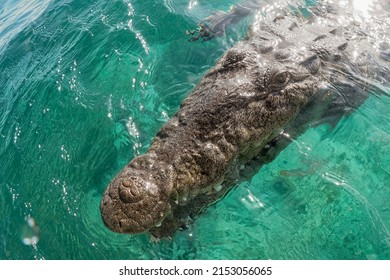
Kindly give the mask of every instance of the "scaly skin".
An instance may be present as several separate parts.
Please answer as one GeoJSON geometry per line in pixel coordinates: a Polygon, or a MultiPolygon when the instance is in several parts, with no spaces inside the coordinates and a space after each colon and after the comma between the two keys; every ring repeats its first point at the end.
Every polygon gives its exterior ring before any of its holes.
{"type": "MultiPolygon", "coordinates": [[[[386,56],[387,48],[381,54],[372,45],[369,37],[358,30],[358,26],[352,24],[339,29],[335,22],[317,24],[315,18],[310,20],[289,15],[280,17],[269,23],[253,27],[247,38],[228,51],[204,77],[182,104],[179,110],[159,131],[146,154],[137,157],[122,169],[108,185],[101,202],[101,212],[103,220],[107,227],[116,232],[136,234],[149,231],[158,238],[171,235],[209,205],[219,199],[235,184],[245,168],[261,165],[273,159],[290,141],[280,135],[283,130],[295,137],[305,129],[307,125],[323,118],[328,113],[338,120],[345,112],[358,106],[365,100],[373,86],[367,80],[375,75],[381,83],[388,78],[389,63],[386,56]],[[347,80],[352,76],[356,77],[352,84],[347,80]]],[[[381,26],[390,26],[388,18],[384,18],[381,26]]]]}

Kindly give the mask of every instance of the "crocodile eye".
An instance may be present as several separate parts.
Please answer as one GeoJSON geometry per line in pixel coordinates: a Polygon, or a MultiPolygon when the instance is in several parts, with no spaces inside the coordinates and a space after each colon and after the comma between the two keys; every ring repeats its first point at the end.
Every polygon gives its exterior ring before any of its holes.
{"type": "Polygon", "coordinates": [[[274,75],[272,79],[272,83],[278,85],[283,85],[287,84],[290,78],[290,74],[286,71],[282,71],[284,72],[279,72],[274,75]]]}

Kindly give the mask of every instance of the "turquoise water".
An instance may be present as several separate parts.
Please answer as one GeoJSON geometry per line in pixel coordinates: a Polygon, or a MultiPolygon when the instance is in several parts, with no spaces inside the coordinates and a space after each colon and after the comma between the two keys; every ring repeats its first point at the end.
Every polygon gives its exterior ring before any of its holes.
{"type": "Polygon", "coordinates": [[[189,230],[176,234],[172,241],[165,240],[153,244],[147,234],[132,236],[112,233],[102,223],[99,210],[101,196],[110,179],[132,158],[146,150],[155,134],[165,121],[176,112],[182,100],[219,57],[245,34],[250,18],[229,30],[227,36],[204,44],[187,42],[184,30],[195,28],[198,20],[219,9],[226,10],[236,1],[149,0],[83,1],[61,0],[9,0],[0,2],[0,259],[390,259],[390,115],[390,98],[386,96],[372,96],[352,115],[344,119],[331,131],[325,126],[310,129],[281,153],[276,160],[265,166],[251,180],[238,186],[223,199],[200,216],[189,230]]]}

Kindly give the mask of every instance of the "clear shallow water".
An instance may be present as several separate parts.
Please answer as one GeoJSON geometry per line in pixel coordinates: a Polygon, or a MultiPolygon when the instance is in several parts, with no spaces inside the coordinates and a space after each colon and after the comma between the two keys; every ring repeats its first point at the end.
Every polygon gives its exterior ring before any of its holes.
{"type": "Polygon", "coordinates": [[[332,132],[325,126],[310,129],[279,155],[276,160],[262,168],[250,182],[241,184],[222,201],[211,207],[196,220],[191,230],[178,233],[173,240],[152,244],[147,235],[132,236],[115,234],[106,229],[100,218],[99,205],[102,193],[110,179],[133,157],[145,151],[156,132],[169,117],[174,114],[183,99],[202,76],[224,52],[246,33],[248,20],[229,30],[227,37],[204,44],[187,42],[184,30],[194,28],[198,20],[219,9],[227,10],[234,1],[160,1],[96,0],[80,1],[60,0],[28,2],[14,0],[1,3],[0,72],[0,234],[0,259],[287,259],[390,259],[390,207],[388,203],[390,190],[390,119],[389,114],[390,100],[388,96],[372,96],[351,116],[342,120],[332,132]]]}

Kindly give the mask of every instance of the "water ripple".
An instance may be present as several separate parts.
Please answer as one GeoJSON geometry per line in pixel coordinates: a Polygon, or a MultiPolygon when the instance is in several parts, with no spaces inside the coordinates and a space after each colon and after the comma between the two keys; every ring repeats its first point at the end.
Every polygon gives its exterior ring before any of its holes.
{"type": "MultiPolygon", "coordinates": [[[[389,258],[389,208],[387,199],[389,190],[389,97],[382,93],[388,89],[386,84],[371,84],[374,91],[383,94],[368,99],[364,105],[330,131],[320,126],[309,130],[296,140],[271,163],[264,166],[250,183],[244,183],[199,216],[188,231],[179,232],[171,241],[165,240],[153,245],[148,235],[129,236],[112,233],[102,223],[99,208],[101,195],[109,181],[130,159],[146,150],[156,132],[178,109],[181,102],[222,54],[245,34],[247,27],[244,23],[222,37],[202,44],[189,43],[184,30],[196,28],[198,21],[218,9],[225,10],[238,1],[140,1],[62,0],[50,1],[4,0],[0,5],[0,152],[0,200],[2,207],[0,259],[77,259],[240,258],[244,259],[285,258],[389,258]]],[[[272,17],[286,1],[277,0],[265,6],[260,16],[272,17]]],[[[371,32],[385,33],[381,26],[373,26],[371,32]]],[[[355,77],[366,84],[370,83],[361,77],[355,77]]],[[[374,35],[373,40],[382,40],[374,35]]]]}
{"type": "Polygon", "coordinates": [[[52,1],[50,0],[38,0],[34,1],[16,0],[3,0],[0,4],[0,54],[3,52],[6,46],[10,41],[13,38],[19,33],[28,25],[38,18],[46,9],[52,1]]]}

